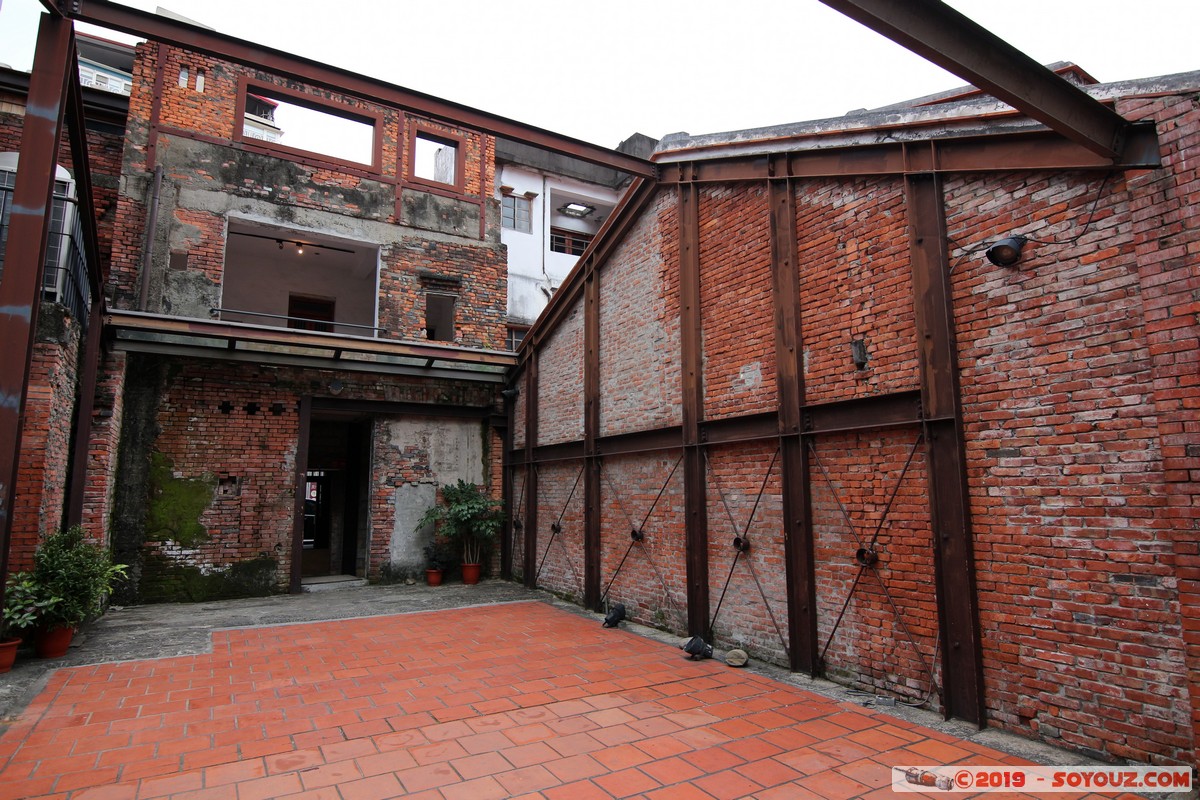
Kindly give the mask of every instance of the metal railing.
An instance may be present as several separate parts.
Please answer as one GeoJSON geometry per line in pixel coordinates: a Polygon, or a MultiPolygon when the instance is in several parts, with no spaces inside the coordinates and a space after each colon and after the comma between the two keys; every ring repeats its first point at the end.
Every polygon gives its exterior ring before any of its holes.
{"type": "Polygon", "coordinates": [[[369,331],[377,335],[386,335],[388,331],[382,327],[353,323],[314,319],[306,317],[291,316],[237,309],[218,307],[211,307],[210,314],[216,319],[227,321],[226,315],[240,315],[298,323],[295,327],[290,324],[279,326],[302,330],[310,330],[336,333],[338,328],[347,328],[356,329],[350,333],[360,331],[369,331]]]}
{"type": "MultiPolygon", "coordinates": [[[[47,243],[42,285],[42,300],[64,305],[86,333],[91,305],[90,286],[90,268],[83,247],[83,227],[76,200],[55,192],[51,211],[51,228],[47,243]]],[[[0,277],[3,273],[11,213],[13,188],[0,185],[0,277]]]]}

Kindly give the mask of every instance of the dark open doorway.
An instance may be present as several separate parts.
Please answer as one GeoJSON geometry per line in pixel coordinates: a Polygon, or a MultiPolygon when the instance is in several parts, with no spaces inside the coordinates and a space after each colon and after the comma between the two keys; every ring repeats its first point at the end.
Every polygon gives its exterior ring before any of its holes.
{"type": "Polygon", "coordinates": [[[311,424],[304,490],[304,519],[301,558],[301,575],[306,578],[334,575],[363,575],[363,553],[367,475],[369,462],[369,421],[340,418],[314,418],[311,424]]]}

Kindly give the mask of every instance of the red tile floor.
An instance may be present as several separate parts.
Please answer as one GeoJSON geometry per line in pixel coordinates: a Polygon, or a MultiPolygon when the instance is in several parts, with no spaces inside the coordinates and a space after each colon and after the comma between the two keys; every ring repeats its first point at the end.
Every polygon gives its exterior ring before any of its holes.
{"type": "Polygon", "coordinates": [[[891,798],[890,765],[1030,763],[854,704],[829,699],[714,660],[689,662],[678,649],[534,601],[482,607],[216,632],[211,654],[64,668],[0,739],[0,798],[94,800],[261,800],[268,798],[351,800],[402,797],[444,800],[642,798],[891,798]]]}

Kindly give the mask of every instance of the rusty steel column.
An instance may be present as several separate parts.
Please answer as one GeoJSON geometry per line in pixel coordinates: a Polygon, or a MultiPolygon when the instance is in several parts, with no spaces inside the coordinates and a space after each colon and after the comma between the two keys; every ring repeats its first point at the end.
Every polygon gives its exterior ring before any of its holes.
{"type": "Polygon", "coordinates": [[[597,453],[596,442],[599,432],[600,387],[599,364],[600,333],[599,310],[599,275],[593,268],[585,277],[584,334],[584,440],[585,447],[584,478],[584,606],[600,612],[601,578],[601,462],[597,453]]]}
{"type": "Polygon", "coordinates": [[[513,531],[512,521],[517,511],[514,507],[515,498],[513,493],[514,469],[512,446],[515,429],[515,401],[514,388],[510,384],[503,392],[506,427],[502,440],[502,498],[504,514],[504,522],[501,540],[500,565],[500,574],[503,579],[508,580],[512,579],[513,531]]]}
{"type": "Polygon", "coordinates": [[[810,478],[802,426],[802,410],[806,398],[802,366],[802,326],[794,186],[789,179],[768,180],[769,221],[775,328],[775,351],[778,394],[778,414],[787,587],[790,669],[815,675],[818,670],[818,646],[810,478]]]}
{"type": "Polygon", "coordinates": [[[710,619],[708,573],[706,480],[703,444],[700,437],[700,425],[703,415],[703,397],[699,231],[699,192],[696,183],[686,183],[679,186],[678,207],[680,234],[680,285],[682,405],[682,430],[684,449],[684,480],[685,534],[688,628],[689,635],[707,637],[710,619]]]}
{"type": "Polygon", "coordinates": [[[307,487],[307,468],[313,403],[311,397],[307,396],[299,400],[297,442],[294,469],[294,482],[293,531],[292,535],[289,591],[294,594],[302,592],[302,564],[305,502],[307,487]]]}
{"type": "Polygon", "coordinates": [[[538,358],[537,347],[540,343],[535,341],[526,365],[525,382],[525,463],[526,467],[525,511],[523,523],[523,551],[524,585],[529,588],[536,588],[537,571],[538,507],[538,482],[534,459],[538,433],[537,399],[538,385],[538,358]]]}
{"type": "Polygon", "coordinates": [[[983,726],[985,722],[982,661],[963,436],[956,346],[946,240],[944,203],[941,179],[936,172],[906,176],[906,198],[909,228],[911,264],[930,495],[937,603],[941,641],[944,714],[983,726]]]}
{"type": "Polygon", "coordinates": [[[62,130],[65,97],[71,70],[76,67],[72,55],[72,28],[69,22],[53,15],[44,15],[39,29],[20,144],[20,162],[15,183],[3,275],[0,279],[0,472],[0,602],[7,577],[13,518],[13,507],[19,470],[22,426],[39,305],[59,142],[62,130]]]}
{"type": "Polygon", "coordinates": [[[84,241],[78,244],[83,250],[88,268],[90,306],[89,319],[80,323],[87,326],[80,359],[81,371],[78,386],[72,437],[71,469],[68,480],[65,526],[71,526],[82,523],[88,463],[93,427],[93,414],[101,347],[104,302],[101,288],[100,261],[89,153],[87,147],[85,114],[78,74],[74,71],[70,74],[66,116],[78,202],[77,213],[81,215],[84,241]]]}

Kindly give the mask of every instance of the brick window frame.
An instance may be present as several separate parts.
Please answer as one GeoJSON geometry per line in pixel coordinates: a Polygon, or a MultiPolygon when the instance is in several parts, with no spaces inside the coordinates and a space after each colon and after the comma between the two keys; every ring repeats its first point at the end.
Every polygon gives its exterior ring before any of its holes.
{"type": "Polygon", "coordinates": [[[466,136],[448,132],[410,118],[410,124],[407,136],[407,164],[405,172],[406,182],[414,186],[449,192],[459,195],[465,195],[465,153],[467,142],[466,136]],[[420,177],[416,174],[416,148],[419,137],[455,147],[454,183],[448,183],[420,177]]]}
{"type": "Polygon", "coordinates": [[[382,160],[384,117],[381,112],[316,96],[245,76],[239,78],[232,140],[247,150],[285,158],[310,166],[331,168],[353,172],[367,171],[376,175],[382,174],[382,160]],[[343,159],[327,154],[245,136],[243,132],[248,93],[278,100],[332,116],[344,118],[370,126],[372,130],[371,163],[343,159]]]}

